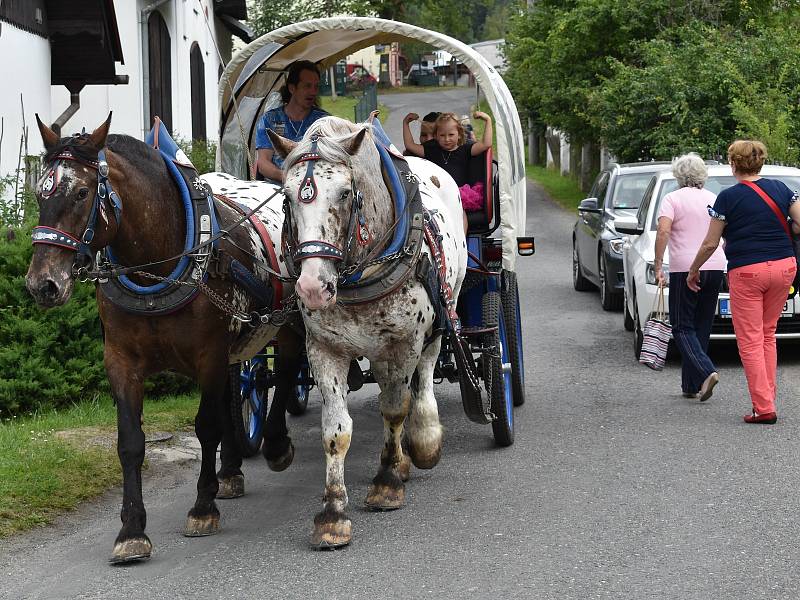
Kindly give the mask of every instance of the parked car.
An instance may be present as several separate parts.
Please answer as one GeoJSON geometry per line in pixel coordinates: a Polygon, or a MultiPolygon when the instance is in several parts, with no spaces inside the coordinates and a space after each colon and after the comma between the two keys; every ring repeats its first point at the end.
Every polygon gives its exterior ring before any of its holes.
{"type": "Polygon", "coordinates": [[[408,74],[407,79],[407,85],[428,86],[433,86],[438,85],[438,77],[434,69],[425,67],[420,67],[416,65],[414,65],[408,74]]]}
{"type": "Polygon", "coordinates": [[[575,290],[584,291],[599,288],[601,305],[606,310],[620,310],[623,305],[623,291],[622,238],[615,229],[614,220],[621,216],[634,217],[653,174],[670,167],[670,162],[649,162],[626,164],[610,164],[599,173],[587,198],[582,201],[578,208],[578,217],[573,229],[573,285],[575,290]]]}
{"type": "MultiPolygon", "coordinates": [[[[655,243],[659,206],[665,195],[677,189],[677,182],[671,172],[665,171],[652,177],[635,218],[627,217],[616,220],[616,230],[622,234],[627,234],[623,249],[624,289],[624,328],[634,332],[634,351],[638,360],[641,349],[643,324],[652,313],[657,291],[654,265],[655,243]]],[[[731,318],[727,278],[724,277],[711,336],[712,340],[735,340],[731,318]]],[[[800,339],[800,299],[793,289],[779,321],[775,337],[800,339]]],[[[705,188],[716,194],[736,183],[729,165],[708,166],[708,177],[705,188]]],[[[793,190],[800,190],[800,169],[767,165],[761,171],[762,176],[780,180],[793,190]]],[[[668,274],[669,256],[667,248],[663,260],[663,270],[668,274]]],[[[668,287],[665,291],[668,306],[668,287]]]]}

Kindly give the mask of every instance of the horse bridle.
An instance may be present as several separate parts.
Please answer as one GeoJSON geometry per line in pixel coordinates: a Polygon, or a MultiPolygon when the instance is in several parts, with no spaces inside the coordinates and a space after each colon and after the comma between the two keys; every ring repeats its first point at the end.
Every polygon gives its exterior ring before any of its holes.
{"type": "MultiPolygon", "coordinates": [[[[121,224],[122,210],[122,201],[114,190],[108,177],[109,169],[105,156],[104,150],[100,150],[96,161],[81,159],[66,149],[57,155],[42,185],[42,198],[48,198],[54,193],[58,186],[59,167],[62,161],[68,160],[78,162],[98,171],[98,182],[90,213],[83,233],[79,238],[72,234],[52,227],[39,225],[34,228],[32,234],[32,244],[39,244],[56,246],[76,252],[76,266],[79,258],[91,264],[93,260],[92,252],[90,246],[95,236],[98,215],[102,209],[102,204],[107,201],[112,208],[117,226],[121,224]]],[[[72,139],[80,139],[80,135],[72,139]]]]}
{"type": "MultiPolygon", "coordinates": [[[[285,216],[282,236],[287,269],[294,278],[298,276],[297,263],[309,258],[319,258],[332,260],[338,263],[337,268],[341,280],[349,275],[346,268],[350,265],[350,260],[354,239],[362,247],[367,246],[372,240],[372,235],[367,226],[363,211],[363,195],[357,187],[352,171],[352,164],[345,164],[351,172],[351,208],[344,250],[336,245],[322,240],[308,240],[298,244],[294,234],[289,197],[285,195],[283,208],[285,216]]],[[[313,203],[318,194],[318,188],[314,178],[314,166],[321,157],[317,150],[319,135],[311,135],[312,149],[297,159],[295,163],[307,163],[306,173],[298,188],[298,201],[307,204],[313,203]]]]}

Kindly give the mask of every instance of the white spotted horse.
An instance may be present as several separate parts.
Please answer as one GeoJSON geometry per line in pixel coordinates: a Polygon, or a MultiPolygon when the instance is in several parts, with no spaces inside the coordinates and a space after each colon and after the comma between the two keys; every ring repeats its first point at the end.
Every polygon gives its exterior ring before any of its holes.
{"type": "Polygon", "coordinates": [[[291,271],[300,272],[295,288],[306,329],[306,347],[314,378],[322,394],[322,437],[327,466],[322,511],[315,517],[311,543],[314,548],[332,548],[350,543],[353,529],[346,513],[348,499],[344,477],[345,456],[351,443],[352,421],[347,411],[345,375],[352,358],[362,356],[368,358],[380,390],[379,402],[384,424],[384,442],[378,471],[364,500],[368,510],[392,510],[403,506],[410,464],[427,469],[439,463],[443,436],[433,389],[433,375],[445,327],[458,327],[454,306],[466,269],[467,255],[458,187],[446,172],[430,162],[414,158],[391,157],[379,126],[357,125],[332,116],[315,122],[301,142],[295,143],[269,132],[277,153],[285,158],[286,218],[284,228],[285,255],[291,271]]]}
{"type": "MultiPolygon", "coordinates": [[[[125,563],[150,557],[153,546],[145,533],[146,513],[142,497],[141,470],[145,452],[145,437],[142,430],[144,378],[169,368],[196,379],[202,392],[194,427],[203,452],[196,500],[188,515],[184,533],[189,536],[211,535],[219,530],[219,512],[214,498],[243,494],[242,458],[232,437],[229,364],[250,357],[276,336],[282,348],[301,350],[300,338],[278,323],[288,312],[282,304],[293,288],[282,281],[285,270],[279,242],[282,223],[280,188],[263,183],[246,186],[277,202],[277,212],[268,203],[255,215],[224,198],[214,198],[159,122],[150,134],[152,146],[125,135],[108,135],[112,115],[95,131],[62,139],[39,120],[39,128],[45,146],[44,173],[36,188],[40,220],[33,233],[34,252],[25,283],[39,306],[54,307],[69,301],[75,278],[95,281],[97,305],[104,333],[104,360],[112,395],[117,406],[118,452],[123,474],[122,526],[113,548],[111,563],[125,563]],[[222,440],[221,471],[216,473],[216,450],[222,440]]],[[[294,455],[282,410],[296,374],[294,362],[284,367],[265,429],[264,452],[272,469],[286,469],[294,455]]]]}

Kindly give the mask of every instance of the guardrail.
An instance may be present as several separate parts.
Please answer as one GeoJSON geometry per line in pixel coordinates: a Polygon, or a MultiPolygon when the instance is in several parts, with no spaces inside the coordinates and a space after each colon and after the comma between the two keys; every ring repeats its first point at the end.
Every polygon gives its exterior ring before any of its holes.
{"type": "Polygon", "coordinates": [[[366,121],[372,111],[377,110],[378,105],[377,96],[377,85],[373,84],[371,85],[367,85],[364,89],[364,93],[354,108],[355,118],[355,122],[358,123],[366,121]]]}

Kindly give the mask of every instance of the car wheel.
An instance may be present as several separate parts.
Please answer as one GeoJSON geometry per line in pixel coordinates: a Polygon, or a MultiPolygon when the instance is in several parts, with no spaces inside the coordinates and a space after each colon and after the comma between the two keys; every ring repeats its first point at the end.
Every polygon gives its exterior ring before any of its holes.
{"type": "Polygon", "coordinates": [[[633,316],[634,330],[633,329],[634,337],[634,352],[636,360],[639,361],[643,342],[643,333],[636,299],[635,288],[633,289],[633,302],[634,312],[633,316]]]}
{"type": "Polygon", "coordinates": [[[607,276],[607,266],[602,251],[598,255],[599,278],[600,282],[599,289],[602,308],[607,311],[618,311],[622,306],[622,295],[613,290],[607,276]]]}
{"type": "Polygon", "coordinates": [[[634,331],[634,322],[629,310],[628,309],[628,303],[627,294],[623,294],[623,304],[624,318],[623,323],[625,331],[634,331]]]}
{"type": "Polygon", "coordinates": [[[577,247],[575,239],[573,237],[573,248],[572,259],[573,265],[572,269],[573,273],[573,286],[576,291],[589,291],[594,287],[590,281],[582,275],[577,247]]]}

